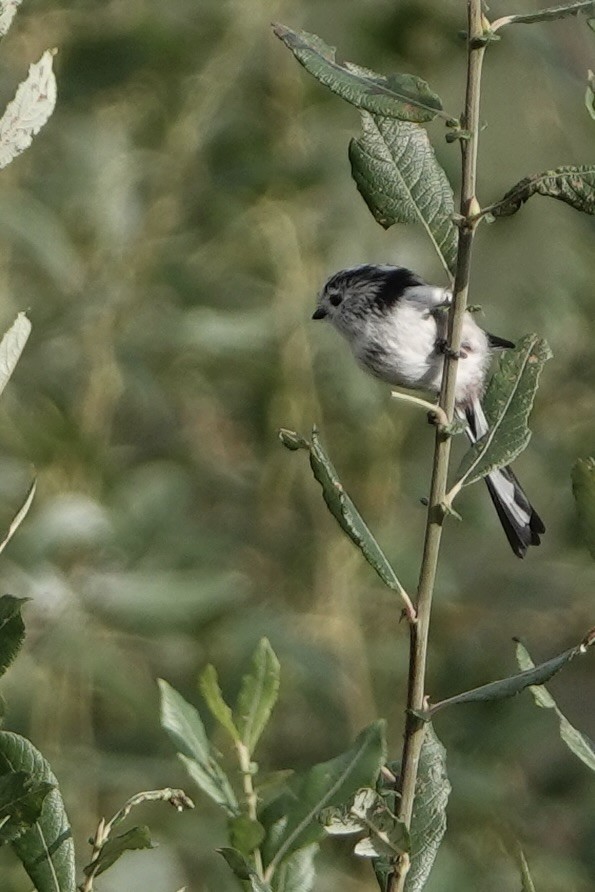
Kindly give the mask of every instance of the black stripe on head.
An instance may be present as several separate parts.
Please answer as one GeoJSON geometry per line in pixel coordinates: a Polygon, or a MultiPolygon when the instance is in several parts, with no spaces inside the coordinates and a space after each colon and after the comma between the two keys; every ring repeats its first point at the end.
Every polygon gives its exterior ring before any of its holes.
{"type": "Polygon", "coordinates": [[[425,281],[407,268],[396,267],[386,270],[382,270],[382,276],[376,296],[379,304],[386,309],[391,309],[408,288],[425,285],[425,281]]]}

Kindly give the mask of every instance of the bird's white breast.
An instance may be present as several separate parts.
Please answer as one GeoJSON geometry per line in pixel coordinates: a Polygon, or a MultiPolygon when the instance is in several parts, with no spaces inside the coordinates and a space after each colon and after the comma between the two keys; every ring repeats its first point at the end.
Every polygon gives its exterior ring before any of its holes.
{"type": "MultiPolygon", "coordinates": [[[[378,377],[396,386],[426,391],[435,394],[439,392],[441,384],[444,356],[436,346],[437,340],[445,335],[445,326],[437,323],[437,318],[418,302],[402,300],[388,313],[380,317],[374,315],[367,319],[357,338],[351,340],[355,356],[362,365],[378,377]]],[[[467,314],[464,321],[461,354],[457,370],[457,382],[456,397],[458,403],[466,403],[475,395],[481,392],[489,360],[489,348],[486,334],[474,321],[471,315],[467,314]]]]}

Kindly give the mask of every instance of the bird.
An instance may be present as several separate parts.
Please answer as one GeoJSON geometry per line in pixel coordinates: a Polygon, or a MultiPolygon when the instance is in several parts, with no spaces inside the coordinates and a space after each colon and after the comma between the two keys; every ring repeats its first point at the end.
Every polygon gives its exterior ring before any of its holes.
{"type": "MultiPolygon", "coordinates": [[[[312,319],[328,321],[347,341],[358,364],[375,377],[391,385],[436,395],[440,392],[446,346],[446,314],[443,310],[452,302],[452,292],[446,288],[430,285],[410,269],[387,264],[366,264],[336,271],[326,282],[318,295],[312,319]]],[[[481,403],[493,351],[497,349],[514,348],[514,343],[483,331],[468,310],[464,316],[455,391],[455,409],[457,416],[465,422],[467,436],[473,444],[488,432],[489,426],[481,403]]],[[[539,545],[545,527],[511,468],[507,466],[489,473],[484,479],[506,537],[515,555],[524,559],[529,547],[539,545]]]]}

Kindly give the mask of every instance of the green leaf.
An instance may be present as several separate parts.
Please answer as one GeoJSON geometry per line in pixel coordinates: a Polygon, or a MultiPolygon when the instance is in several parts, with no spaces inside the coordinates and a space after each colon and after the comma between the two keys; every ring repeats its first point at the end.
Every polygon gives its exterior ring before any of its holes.
{"type": "Polygon", "coordinates": [[[343,804],[351,798],[360,787],[373,785],[385,758],[384,722],[377,721],[361,732],[351,749],[327,762],[316,765],[304,773],[291,779],[288,792],[262,813],[261,821],[269,831],[263,848],[265,859],[269,870],[274,870],[291,855],[298,850],[320,840],[325,833],[317,818],[322,810],[330,806],[343,804]]]}
{"type": "Polygon", "coordinates": [[[19,313],[15,321],[9,330],[5,334],[0,343],[0,395],[1,395],[12,375],[31,332],[31,323],[24,313],[19,313]]]}
{"type": "Polygon", "coordinates": [[[557,20],[572,16],[575,16],[581,13],[590,14],[595,13],[595,3],[590,0],[583,0],[583,2],[561,5],[540,10],[533,13],[513,15],[507,16],[500,20],[500,26],[511,24],[529,24],[557,20]]]}
{"type": "Polygon", "coordinates": [[[437,161],[426,131],[415,124],[393,121],[385,117],[376,117],[362,113],[362,135],[350,142],[349,153],[353,177],[359,190],[375,219],[386,229],[396,223],[417,223],[423,226],[445,270],[454,275],[458,241],[458,231],[453,221],[454,201],[452,189],[444,171],[437,161]]]}
{"type": "Polygon", "coordinates": [[[595,458],[578,459],[572,469],[572,485],[580,527],[583,539],[593,558],[595,559],[595,458]]]}
{"type": "MultiPolygon", "coordinates": [[[[541,685],[529,688],[538,707],[554,710],[559,722],[560,732],[561,737],[571,751],[591,770],[595,772],[595,746],[588,737],[574,728],[559,709],[555,701],[547,689],[541,685]]],[[[520,668],[525,671],[531,670],[535,665],[526,649],[521,642],[517,642],[516,657],[520,668]]]]}
{"type": "MultiPolygon", "coordinates": [[[[322,487],[324,501],[342,529],[360,550],[367,561],[387,586],[409,601],[408,597],[382,550],[355,506],[345,491],[329,458],[319,441],[317,431],[315,427],[312,432],[312,441],[309,442],[294,432],[281,430],[280,437],[285,446],[289,442],[309,451],[311,467],[315,478],[322,487]]],[[[290,445],[290,450],[297,447],[290,445]]]]}
{"type": "Polygon", "coordinates": [[[0,676],[4,674],[9,665],[13,662],[24,640],[25,634],[25,629],[21,614],[22,605],[29,599],[20,599],[7,594],[0,598],[0,676]]]}
{"type": "Polygon", "coordinates": [[[418,714],[420,718],[427,720],[444,707],[462,703],[491,701],[509,698],[516,695],[529,686],[540,685],[547,681],[577,655],[584,654],[595,641],[595,635],[589,635],[581,643],[546,662],[515,675],[479,687],[439,702],[433,705],[426,712],[418,714]]]}
{"type": "MultiPolygon", "coordinates": [[[[427,725],[421,752],[410,831],[410,867],[406,877],[405,892],[420,892],[424,888],[446,829],[446,809],[451,788],[446,771],[446,752],[431,725],[427,725]]],[[[392,874],[392,859],[381,857],[373,865],[381,890],[386,890],[388,877],[392,874]]],[[[387,788],[384,793],[388,800],[395,798],[393,788],[387,788]]]]}
{"type": "Polygon", "coordinates": [[[319,849],[319,845],[314,843],[299,850],[281,864],[273,876],[271,883],[272,892],[309,892],[313,889],[316,876],[314,864],[314,859],[319,849]]]}
{"type": "Polygon", "coordinates": [[[273,24],[273,31],[291,51],[299,62],[322,84],[354,106],[371,113],[407,121],[426,122],[431,120],[442,111],[442,104],[438,96],[432,92],[427,83],[418,77],[407,74],[395,74],[384,76],[350,62],[338,62],[335,57],[335,48],[328,46],[317,36],[304,31],[294,31],[282,24],[273,24]]]}
{"type": "Polygon", "coordinates": [[[50,791],[54,789],[53,785],[45,781],[36,781],[29,773],[22,771],[10,771],[5,774],[0,775],[0,844],[12,842],[33,826],[41,816],[43,804],[50,791]]]}
{"type": "Polygon", "coordinates": [[[47,762],[35,747],[25,738],[10,732],[0,732],[0,775],[12,772],[24,772],[33,779],[41,795],[45,785],[52,788],[44,797],[40,815],[32,826],[12,842],[12,846],[38,892],[75,892],[75,877],[74,850],[71,831],[61,795],[58,789],[58,783],[47,762]]]}
{"type": "Polygon", "coordinates": [[[244,856],[241,852],[231,847],[221,847],[216,850],[224,858],[235,875],[242,881],[250,881],[251,877],[256,875],[255,869],[244,856]]]}
{"type": "Polygon", "coordinates": [[[258,821],[250,819],[246,813],[233,818],[229,822],[229,834],[232,847],[237,850],[247,858],[261,844],[265,836],[265,831],[262,825],[258,821]]]}
{"type": "Polygon", "coordinates": [[[177,750],[180,759],[195,782],[211,799],[224,808],[229,815],[234,816],[240,812],[235,795],[227,777],[214,757],[201,720],[197,710],[166,682],[162,679],[158,681],[161,694],[161,723],[177,750]]]}
{"type": "Polygon", "coordinates": [[[280,681],[280,664],[267,638],[262,638],[257,647],[252,659],[252,672],[243,677],[235,710],[236,720],[240,738],[251,756],[254,751],[257,743],[267,724],[278,696],[280,681]]]}
{"type": "Polygon", "coordinates": [[[533,334],[523,337],[515,349],[503,351],[496,371],[490,381],[483,402],[484,410],[490,430],[476,442],[464,456],[457,472],[458,482],[455,489],[476,482],[491,472],[509,464],[527,447],[531,434],[527,425],[543,365],[552,355],[547,342],[533,334]]]}
{"type": "Polygon", "coordinates": [[[505,194],[502,199],[490,207],[489,211],[492,217],[510,216],[517,212],[526,201],[536,194],[557,199],[570,205],[575,209],[591,215],[595,213],[595,164],[577,166],[564,166],[522,179],[505,194]]]}
{"type": "Polygon", "coordinates": [[[87,876],[92,873],[97,876],[104,872],[116,863],[125,852],[134,850],[151,849],[156,847],[151,839],[148,826],[141,825],[133,827],[121,835],[110,837],[102,849],[97,861],[86,866],[83,871],[87,876]]]}
{"type": "Polygon", "coordinates": [[[238,851],[231,847],[221,847],[216,851],[223,856],[234,873],[242,882],[249,882],[252,892],[272,892],[271,887],[260,878],[254,868],[244,856],[238,851]]]}
{"type": "Polygon", "coordinates": [[[217,672],[214,666],[209,664],[204,669],[199,679],[199,688],[212,714],[218,721],[228,732],[234,741],[238,741],[240,736],[234,722],[231,709],[224,700],[218,682],[217,672]]]}
{"type": "Polygon", "coordinates": [[[587,85],[585,93],[585,105],[591,118],[595,120],[595,76],[593,71],[589,70],[588,73],[587,85]]]}
{"type": "Polygon", "coordinates": [[[411,862],[405,885],[405,892],[421,892],[425,885],[446,829],[446,809],[451,788],[446,771],[446,750],[436,735],[432,725],[427,725],[422,748],[410,831],[411,841],[411,862]]]}

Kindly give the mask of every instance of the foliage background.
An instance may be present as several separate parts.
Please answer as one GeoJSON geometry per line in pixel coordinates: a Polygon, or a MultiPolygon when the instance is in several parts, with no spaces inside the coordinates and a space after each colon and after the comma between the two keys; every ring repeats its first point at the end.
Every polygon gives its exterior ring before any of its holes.
{"type": "MultiPolygon", "coordinates": [[[[280,425],[306,431],[315,421],[345,484],[409,586],[414,587],[421,551],[432,438],[422,413],[390,402],[387,389],[357,370],[332,330],[309,323],[315,293],[330,272],[365,261],[401,262],[440,282],[440,270],[418,231],[400,228],[385,233],[372,220],[350,179],[345,147],[359,126],[357,114],[310,79],[269,32],[271,19],[318,33],[345,57],[382,71],[405,70],[425,76],[455,114],[462,105],[464,3],[423,0],[248,0],[80,0],[68,3],[27,0],[2,46],[0,98],[10,100],[30,61],[55,44],[59,94],[57,111],[31,149],[1,175],[0,320],[5,328],[19,309],[29,308],[34,333],[0,408],[0,520],[9,520],[35,466],[41,482],[34,509],[2,561],[2,589],[29,598],[27,647],[5,682],[6,726],[29,736],[51,761],[63,790],[80,853],[96,822],[139,789],[182,784],[196,798],[197,810],[180,816],[146,806],[159,850],[129,855],[101,881],[101,890],[225,890],[236,886],[214,848],[225,840],[222,818],[187,782],[158,724],[157,675],[197,702],[196,674],[208,660],[219,666],[224,690],[233,696],[254,643],[266,633],[283,662],[282,697],[260,752],[264,768],[300,767],[336,754],[377,714],[388,716],[394,755],[399,751],[406,668],[406,631],[392,601],[327,515],[302,455],[288,454],[276,440],[280,425]]],[[[439,698],[513,671],[512,635],[522,636],[537,660],[575,644],[592,622],[593,565],[578,544],[568,472],[575,457],[593,454],[595,310],[593,220],[536,197],[516,218],[481,229],[475,260],[472,301],[483,305],[486,327],[510,339],[536,329],[553,347],[533,416],[534,441],[516,466],[549,529],[542,546],[521,563],[511,555],[481,486],[461,500],[463,521],[447,531],[431,642],[430,693],[439,698]]],[[[519,877],[505,848],[516,835],[524,844],[539,890],[587,892],[595,881],[593,781],[558,739],[554,720],[523,695],[513,702],[462,707],[439,718],[437,730],[447,748],[452,786],[448,833],[427,890],[516,889],[519,877]]],[[[595,37],[581,21],[509,29],[487,55],[479,190],[484,203],[493,200],[524,175],[561,164],[592,162],[594,131],[582,101],[587,68],[594,67],[595,37]]],[[[570,720],[595,737],[593,668],[587,660],[574,663],[550,686],[570,720]]],[[[354,863],[347,847],[330,841],[319,858],[319,889],[375,889],[368,866],[354,863]]],[[[0,867],[4,892],[30,889],[19,865],[3,849],[0,867]]],[[[456,185],[459,154],[435,124],[432,131],[440,160],[456,185]]],[[[491,17],[541,6],[520,0],[516,8],[493,1],[491,17]]]]}

